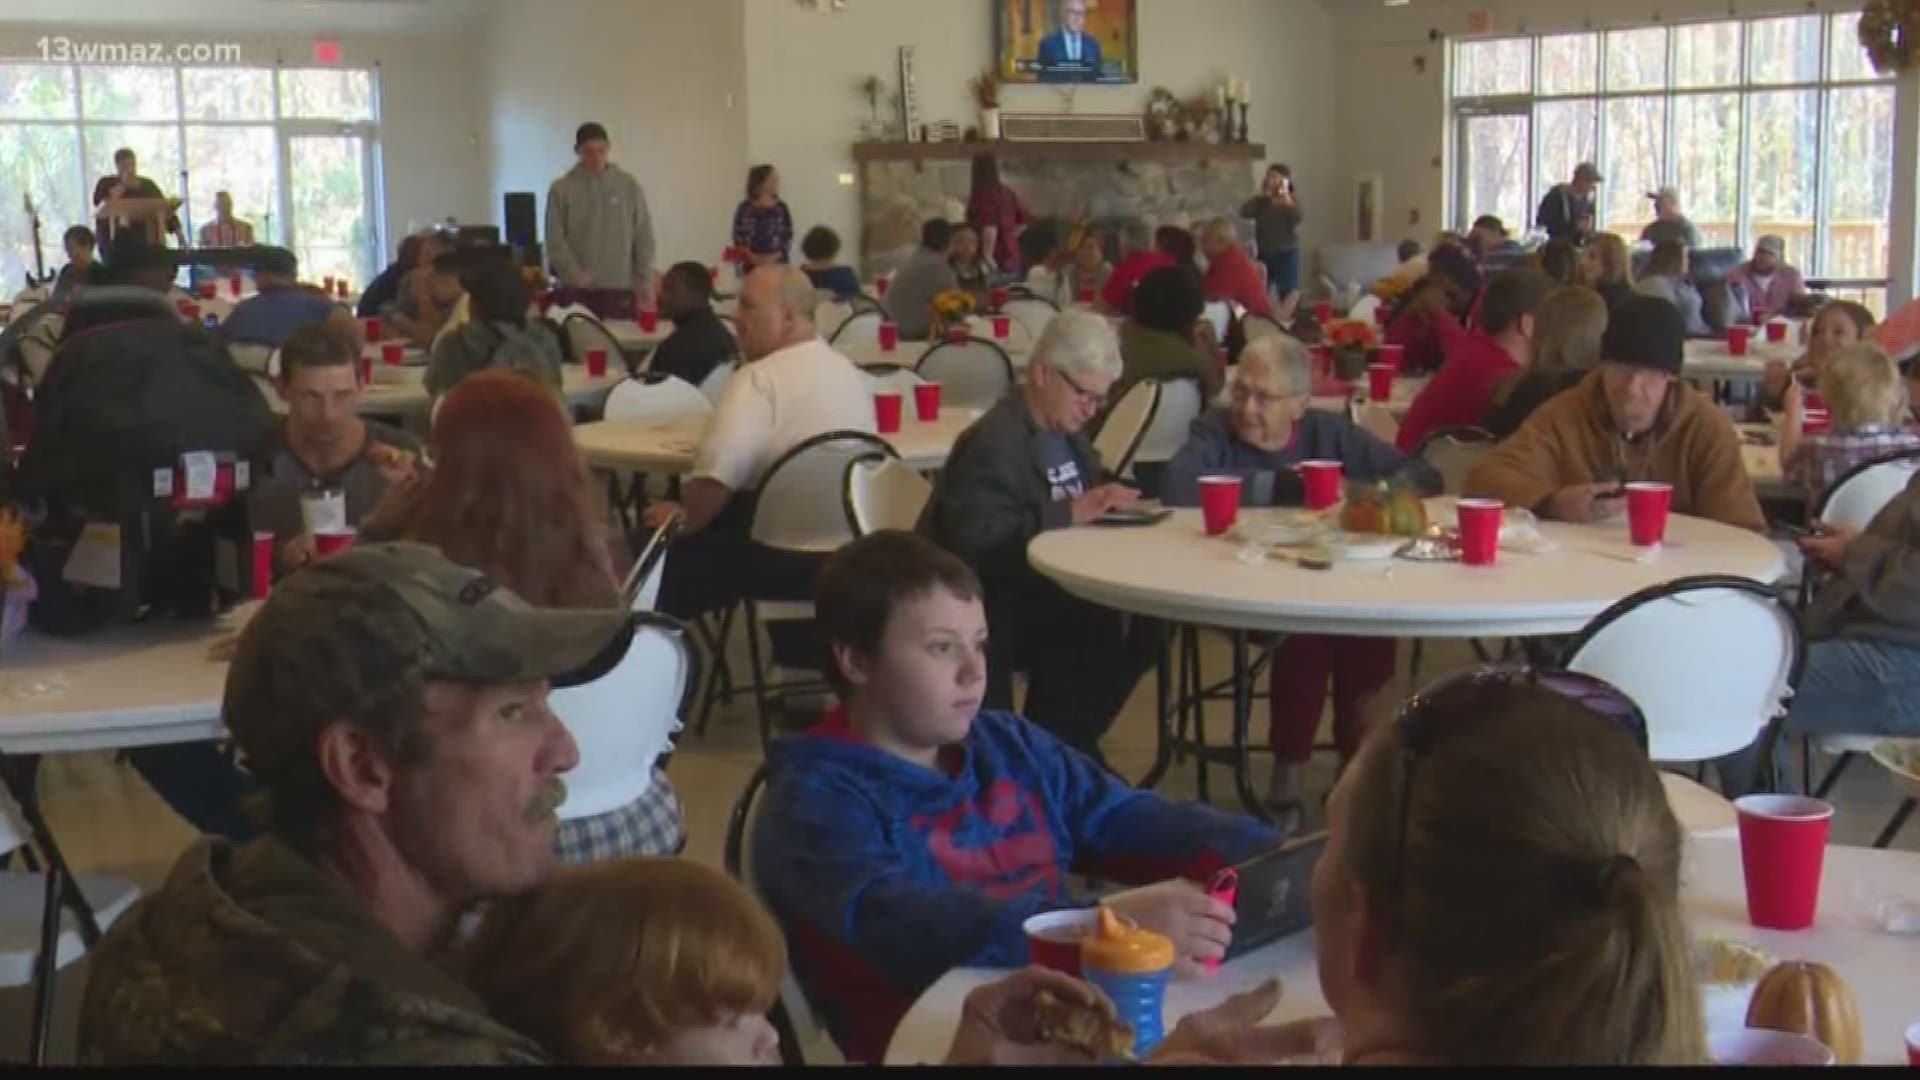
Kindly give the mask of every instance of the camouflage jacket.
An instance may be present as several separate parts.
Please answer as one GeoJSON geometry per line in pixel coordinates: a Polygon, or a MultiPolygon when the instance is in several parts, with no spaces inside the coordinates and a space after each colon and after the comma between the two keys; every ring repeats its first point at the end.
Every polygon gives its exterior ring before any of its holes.
{"type": "Polygon", "coordinates": [[[162,887],[119,919],[92,956],[80,1021],[79,1052],[82,1063],[114,1065],[324,1064],[329,1065],[544,1064],[540,1047],[489,1019],[479,998],[428,960],[412,955],[334,880],[271,836],[241,847],[206,839],[187,849],[162,887]]]}

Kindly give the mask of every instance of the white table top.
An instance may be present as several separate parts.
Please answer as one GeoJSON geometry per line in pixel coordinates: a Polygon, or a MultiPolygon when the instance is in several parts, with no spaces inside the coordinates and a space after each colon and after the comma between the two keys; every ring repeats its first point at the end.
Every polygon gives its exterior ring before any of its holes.
{"type": "MultiPolygon", "coordinates": [[[[356,409],[360,415],[392,416],[427,412],[431,402],[424,385],[426,365],[412,364],[400,366],[388,365],[376,358],[373,370],[373,381],[366,389],[356,409]]],[[[592,404],[627,377],[618,365],[610,365],[608,373],[600,378],[589,377],[583,365],[563,365],[563,394],[570,405],[577,406],[592,404]]],[[[269,402],[276,413],[284,413],[287,405],[275,393],[269,402]]]]}
{"type": "MultiPolygon", "coordinates": [[[[891,365],[914,368],[927,351],[940,342],[900,340],[893,350],[883,350],[875,339],[862,338],[855,340],[844,339],[832,346],[860,367],[891,365]]],[[[1023,340],[997,340],[988,335],[981,335],[984,340],[992,341],[1006,351],[1016,372],[1024,371],[1028,364],[1031,347],[1023,340]]]]}
{"type": "Polygon", "coordinates": [[[1788,497],[1796,493],[1785,481],[1777,427],[1768,423],[1743,423],[1736,426],[1743,436],[1741,455],[1747,472],[1761,498],[1788,497]],[[1770,446],[1756,445],[1745,441],[1744,436],[1749,433],[1772,435],[1776,441],[1770,446]]]}
{"type": "MultiPolygon", "coordinates": [[[[1409,376],[1395,379],[1391,399],[1385,403],[1393,416],[1397,419],[1403,418],[1408,409],[1430,380],[1428,376],[1409,376]]],[[[1310,400],[1311,407],[1337,412],[1344,412],[1350,399],[1348,395],[1315,395],[1310,400]]],[[[1371,403],[1368,381],[1364,377],[1354,383],[1355,390],[1371,403]]]]}
{"type": "Polygon", "coordinates": [[[210,657],[209,649],[232,634],[237,619],[231,614],[218,619],[117,628],[74,639],[55,638],[29,629],[0,658],[0,752],[15,754],[82,751],[214,739],[222,734],[219,714],[228,664],[210,657]]]}
{"type": "Polygon", "coordinates": [[[1724,340],[1690,339],[1686,342],[1683,372],[1688,377],[1708,379],[1761,379],[1768,360],[1779,360],[1791,364],[1805,352],[1805,346],[1797,341],[1796,332],[1790,330],[1787,341],[1769,344],[1759,332],[1749,343],[1746,356],[1732,357],[1724,340]]]}
{"type": "MultiPolygon", "coordinates": [[[[692,468],[695,453],[711,419],[707,415],[664,419],[602,421],[577,425],[574,429],[576,443],[587,466],[622,471],[682,473],[692,468]]],[[[899,452],[904,462],[920,472],[942,468],[958,435],[979,418],[979,410],[956,407],[942,408],[939,419],[930,423],[918,422],[909,403],[899,433],[881,436],[899,452]]]]}
{"type": "Polygon", "coordinates": [[[1642,589],[1684,576],[1717,572],[1773,582],[1784,570],[1779,550],[1762,536],[1699,518],[1672,515],[1664,548],[1640,562],[1627,537],[1626,520],[1586,527],[1545,521],[1540,530],[1559,550],[1536,554],[1502,550],[1494,567],[1404,561],[1342,562],[1329,571],[1308,570],[1274,557],[1250,565],[1239,560],[1241,541],[1204,536],[1198,510],[1182,510],[1155,526],[1126,528],[1085,527],[1048,531],[1033,539],[1027,551],[1031,565],[1083,599],[1123,611],[1189,623],[1245,630],[1392,637],[1517,637],[1575,632],[1610,605],[1642,589]]]}
{"type": "MultiPolygon", "coordinates": [[[[1864,1061],[1876,1064],[1905,1062],[1904,1029],[1920,1017],[1920,935],[1888,935],[1872,925],[1873,900],[1881,895],[1912,897],[1920,890],[1920,854],[1839,846],[1828,848],[1818,920],[1811,930],[1791,933],[1755,929],[1747,920],[1738,840],[1721,836],[1690,839],[1683,881],[1683,902],[1693,934],[1745,940],[1781,959],[1810,959],[1832,965],[1850,984],[1858,1000],[1864,1035],[1864,1061]]],[[[1206,979],[1171,983],[1165,1013],[1168,1030],[1186,1014],[1209,1007],[1276,974],[1283,981],[1281,1001],[1266,1023],[1280,1023],[1329,1014],[1318,980],[1312,933],[1303,932],[1236,959],[1206,979]]],[[[946,1056],[966,993],[1006,973],[989,969],[965,968],[949,971],[917,1000],[894,1032],[885,1061],[890,1065],[937,1063],[946,1056]]]]}

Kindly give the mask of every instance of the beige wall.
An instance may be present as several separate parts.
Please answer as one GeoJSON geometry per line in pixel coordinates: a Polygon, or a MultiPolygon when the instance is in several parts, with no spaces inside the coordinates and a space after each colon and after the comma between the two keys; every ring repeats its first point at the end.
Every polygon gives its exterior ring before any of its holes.
{"type": "MultiPolygon", "coordinates": [[[[1619,0],[1601,5],[1587,0],[1424,0],[1410,7],[1393,9],[1360,0],[1329,0],[1335,15],[1337,86],[1336,182],[1350,187],[1356,176],[1379,172],[1385,181],[1385,233],[1427,239],[1444,227],[1448,147],[1445,85],[1446,45],[1430,40],[1430,34],[1465,36],[1469,9],[1491,13],[1495,35],[1726,18],[1731,10],[1738,16],[1806,13],[1809,0],[1619,0]],[[1424,73],[1415,67],[1423,59],[1424,73]]],[[[1816,0],[1820,10],[1858,10],[1859,0],[1816,0]]]]}
{"type": "MultiPolygon", "coordinates": [[[[854,173],[850,150],[868,110],[855,85],[869,74],[879,75],[891,94],[898,86],[897,49],[914,44],[922,119],[956,121],[964,128],[979,123],[965,83],[992,61],[993,9],[989,0],[855,0],[841,13],[824,2],[815,10],[784,0],[746,0],[747,149],[749,158],[776,164],[799,231],[824,222],[842,233],[844,254],[859,251],[858,189],[838,184],[839,173],[854,173]]],[[[1304,233],[1310,245],[1344,237],[1350,227],[1334,197],[1331,23],[1319,0],[1139,0],[1139,84],[1080,88],[1072,96],[1073,112],[1138,114],[1154,86],[1164,86],[1183,97],[1212,86],[1230,73],[1251,81],[1251,138],[1266,145],[1272,158],[1293,165],[1308,216],[1304,233]]],[[[1009,111],[1067,111],[1063,93],[1053,87],[1007,87],[1002,106],[1009,111]]]]}
{"type": "Polygon", "coordinates": [[[485,68],[488,138],[481,171],[489,180],[491,222],[499,220],[502,193],[529,190],[537,195],[543,216],[549,184],[573,164],[572,137],[578,123],[591,118],[608,127],[615,161],[638,178],[646,191],[655,222],[658,268],[684,258],[714,263],[725,246],[746,163],[746,93],[742,39],[743,7],[773,6],[773,0],[517,0],[501,5],[486,29],[485,68]]]}

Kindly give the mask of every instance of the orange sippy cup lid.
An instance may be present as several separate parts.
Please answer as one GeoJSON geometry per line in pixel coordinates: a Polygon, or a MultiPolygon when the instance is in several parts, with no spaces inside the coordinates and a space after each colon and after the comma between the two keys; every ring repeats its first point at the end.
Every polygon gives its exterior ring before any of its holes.
{"type": "Polygon", "coordinates": [[[1115,974],[1147,974],[1170,968],[1175,962],[1174,945],[1167,936],[1124,923],[1109,907],[1102,905],[1098,910],[1098,922],[1096,931],[1081,940],[1082,967],[1115,974]]]}

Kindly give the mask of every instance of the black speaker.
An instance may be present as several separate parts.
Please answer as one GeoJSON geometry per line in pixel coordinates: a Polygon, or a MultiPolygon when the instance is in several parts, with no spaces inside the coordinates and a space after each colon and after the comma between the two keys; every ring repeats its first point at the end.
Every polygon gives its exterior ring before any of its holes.
{"type": "Polygon", "coordinates": [[[505,240],[507,244],[515,246],[531,245],[538,241],[537,207],[536,196],[530,192],[508,192],[503,197],[503,213],[505,240]]]}

